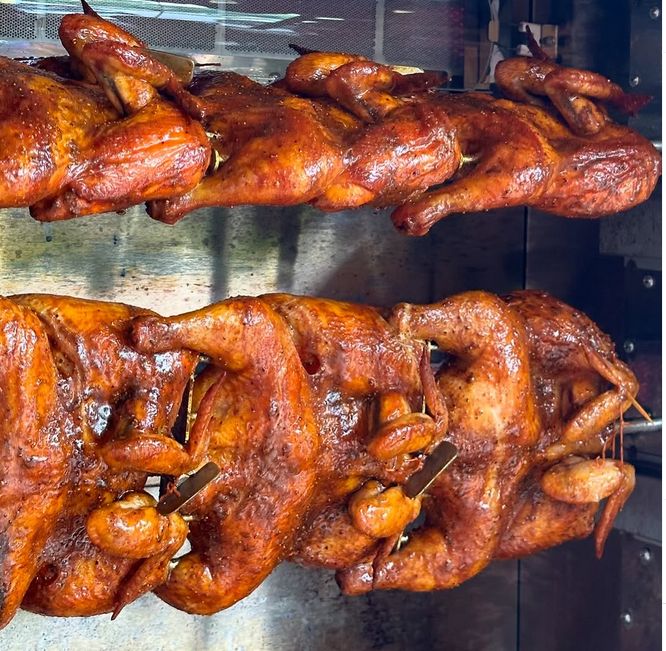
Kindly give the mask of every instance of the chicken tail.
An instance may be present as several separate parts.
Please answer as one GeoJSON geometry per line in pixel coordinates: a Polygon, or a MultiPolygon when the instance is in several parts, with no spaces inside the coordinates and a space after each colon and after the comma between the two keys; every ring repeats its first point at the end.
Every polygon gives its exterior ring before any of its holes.
{"type": "Polygon", "coordinates": [[[295,44],[289,43],[288,47],[296,52],[300,56],[304,55],[319,52],[316,50],[308,48],[295,44]]]}
{"type": "Polygon", "coordinates": [[[534,37],[529,25],[526,25],[526,32],[528,41],[527,45],[530,51],[534,58],[545,61],[551,61],[551,57],[544,51],[534,37]]]}
{"type": "Polygon", "coordinates": [[[605,543],[613,526],[614,521],[633,491],[635,484],[635,473],[634,468],[625,462],[621,467],[623,475],[621,483],[617,490],[608,498],[594,531],[595,550],[597,558],[600,559],[603,554],[605,543]]]}

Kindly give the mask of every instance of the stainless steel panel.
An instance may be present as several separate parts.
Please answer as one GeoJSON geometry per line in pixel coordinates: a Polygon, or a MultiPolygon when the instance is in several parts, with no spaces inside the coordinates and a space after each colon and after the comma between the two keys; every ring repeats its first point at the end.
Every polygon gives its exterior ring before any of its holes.
{"type": "Polygon", "coordinates": [[[622,215],[603,220],[600,225],[600,253],[607,255],[618,255],[633,261],[638,268],[653,270],[661,270],[662,234],[661,207],[662,203],[662,187],[660,182],[649,200],[633,209],[628,215],[622,215]]]}
{"type": "Polygon", "coordinates": [[[638,0],[631,3],[631,32],[628,83],[638,92],[653,96],[652,102],[636,116],[630,119],[629,123],[648,137],[660,139],[662,135],[662,60],[654,54],[662,51],[662,3],[658,0],[638,0]]]}
{"type": "Polygon", "coordinates": [[[440,298],[457,292],[474,289],[480,289],[501,294],[523,287],[526,272],[525,227],[525,209],[519,208],[492,211],[485,213],[450,216],[435,226],[427,238],[432,242],[431,256],[434,264],[433,297],[440,298]]]}
{"type": "Polygon", "coordinates": [[[102,651],[111,647],[139,651],[181,651],[185,649],[228,651],[345,651],[428,649],[445,649],[449,651],[509,651],[516,648],[516,574],[514,561],[495,564],[483,574],[453,591],[434,593],[377,593],[366,597],[346,598],[341,596],[331,574],[287,565],[281,566],[248,598],[224,612],[209,618],[191,616],[174,610],[151,595],[132,604],[112,623],[107,616],[84,619],[48,619],[22,611],[0,635],[0,644],[5,651],[48,651],[65,648],[72,651],[102,651]]]}
{"type": "Polygon", "coordinates": [[[546,651],[601,649],[605,651],[655,651],[660,648],[661,638],[661,548],[644,542],[628,534],[615,531],[610,535],[602,561],[595,561],[593,546],[590,540],[567,544],[521,561],[519,607],[520,611],[519,649],[546,651]]]}
{"type": "MultiPolygon", "coordinates": [[[[124,214],[92,217],[44,225],[31,220],[25,210],[0,211],[0,294],[34,291],[73,294],[88,298],[125,301],[171,314],[196,308],[228,296],[283,291],[387,305],[400,301],[427,302],[431,297],[431,278],[436,260],[431,239],[423,238],[406,239],[393,230],[387,215],[366,210],[334,215],[323,214],[308,207],[280,209],[246,207],[233,210],[203,210],[170,227],[153,221],[138,207],[124,214]]],[[[466,277],[462,268],[458,277],[466,277]]]]}
{"type": "Polygon", "coordinates": [[[407,238],[394,231],[386,211],[361,210],[331,215],[306,207],[286,209],[244,207],[232,210],[212,209],[199,211],[172,227],[151,221],[139,206],[120,216],[112,215],[45,224],[32,221],[25,210],[0,211],[0,294],[34,291],[73,293],[88,298],[129,302],[170,314],[195,308],[232,295],[285,291],[384,305],[402,301],[425,302],[471,288],[505,292],[523,285],[523,213],[519,210],[480,215],[455,216],[435,227],[428,238],[407,238]]]}

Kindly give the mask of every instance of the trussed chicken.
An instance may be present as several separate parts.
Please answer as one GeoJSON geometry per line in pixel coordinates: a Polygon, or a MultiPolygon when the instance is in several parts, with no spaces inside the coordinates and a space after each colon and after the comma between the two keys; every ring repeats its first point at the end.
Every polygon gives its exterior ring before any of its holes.
{"type": "Polygon", "coordinates": [[[122,305],[43,295],[23,295],[1,300],[0,401],[7,413],[0,426],[2,477],[0,487],[0,622],[3,627],[19,607],[53,615],[88,615],[117,610],[164,580],[169,560],[184,539],[186,528],[172,518],[164,518],[169,533],[142,550],[130,545],[118,547],[118,541],[109,543],[113,515],[138,505],[124,498],[120,507],[114,506],[121,495],[142,490],[148,473],[177,473],[197,465],[197,456],[207,445],[206,440],[198,453],[193,441],[184,449],[169,436],[182,395],[197,358],[183,350],[157,355],[140,354],[129,345],[128,328],[131,318],[146,311],[122,305]]]}
{"type": "Polygon", "coordinates": [[[608,499],[596,528],[597,552],[600,556],[614,519],[634,487],[633,467],[618,461],[600,458],[603,444],[615,435],[613,424],[634,403],[638,387],[635,377],[617,357],[610,342],[587,317],[545,294],[527,291],[515,293],[504,299],[480,292],[462,294],[432,306],[401,306],[393,313],[400,331],[407,336],[434,340],[452,359],[439,370],[436,381],[450,413],[448,436],[460,452],[451,469],[439,477],[424,500],[425,524],[411,533],[408,544],[395,553],[382,546],[356,567],[339,572],[338,579],[344,592],[355,594],[374,589],[428,590],[454,587],[483,570],[493,558],[519,557],[591,533],[600,500],[608,499]]]}
{"type": "Polygon", "coordinates": [[[1,428],[3,478],[0,489],[2,624],[6,624],[19,606],[56,616],[117,612],[149,589],[180,610],[211,614],[246,597],[283,559],[337,570],[342,589],[353,594],[376,588],[423,590],[453,587],[477,574],[494,558],[520,556],[591,533],[600,502],[607,498],[594,534],[599,555],[614,519],[635,486],[632,467],[602,455],[615,433],[614,423],[635,400],[638,387],[634,375],[616,357],[611,343],[587,317],[544,294],[522,291],[502,299],[483,292],[468,292],[429,306],[403,304],[389,310],[281,294],[231,299],[191,313],[167,318],[127,306],[43,295],[18,296],[1,301],[0,403],[8,415],[1,428]],[[142,491],[148,473],[177,477],[212,460],[221,473],[181,509],[188,523],[177,513],[160,514],[152,497],[142,491]],[[404,486],[444,439],[458,447],[458,457],[423,495],[414,497],[404,486]],[[172,430],[197,361],[203,356],[208,364],[194,382],[185,443],[175,441],[172,430]],[[401,550],[393,551],[401,533],[423,509],[426,520],[401,550]],[[447,362],[433,375],[429,351],[432,340],[447,354],[447,362]],[[192,550],[170,564],[187,536],[192,550]]]}
{"type": "Polygon", "coordinates": [[[71,59],[44,62],[42,68],[58,71],[66,77],[0,58],[0,107],[5,144],[0,156],[0,206],[30,206],[34,218],[47,221],[125,208],[146,200],[152,217],[172,224],[197,207],[212,206],[311,204],[329,212],[365,206],[398,206],[391,216],[396,227],[408,235],[422,235],[446,215],[524,205],[567,217],[597,217],[632,208],[650,196],[661,173],[661,159],[655,147],[638,133],[609,119],[604,102],[628,112],[636,112],[649,98],[626,94],[615,84],[594,73],[560,66],[540,56],[507,59],[496,66],[497,86],[509,100],[478,93],[448,93],[440,87],[448,77],[431,73],[401,74],[389,67],[352,54],[308,52],[291,63],[281,81],[267,87],[231,72],[203,72],[187,88],[135,38],[96,15],[86,6],[84,15],[65,15],[59,32],[71,59]]]}

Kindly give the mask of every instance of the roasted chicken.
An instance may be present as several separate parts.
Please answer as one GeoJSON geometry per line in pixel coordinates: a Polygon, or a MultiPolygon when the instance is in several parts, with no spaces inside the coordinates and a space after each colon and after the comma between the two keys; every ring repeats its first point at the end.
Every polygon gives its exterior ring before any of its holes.
{"type": "Polygon", "coordinates": [[[202,178],[209,162],[210,148],[204,129],[175,106],[161,97],[154,86],[160,73],[169,78],[171,73],[147,56],[142,64],[153,76],[149,82],[122,74],[121,63],[128,54],[136,59],[144,49],[141,42],[109,22],[88,15],[68,15],[62,19],[59,35],[70,56],[73,79],[60,77],[38,67],[0,57],[0,129],[3,145],[0,151],[0,208],[28,206],[36,219],[49,221],[89,214],[121,210],[145,201],[163,198],[189,190],[202,178]]]}
{"type": "Polygon", "coordinates": [[[195,312],[168,318],[127,306],[43,295],[18,296],[1,300],[0,403],[8,416],[0,427],[3,481],[0,485],[0,623],[7,624],[19,606],[45,614],[78,615],[114,612],[150,589],[178,609],[209,615],[249,595],[282,559],[336,570],[344,592],[357,593],[376,588],[430,589],[452,587],[480,572],[492,559],[523,555],[591,533],[600,501],[607,498],[595,535],[599,554],[615,517],[634,487],[633,468],[604,454],[618,418],[636,400],[636,378],[616,356],[611,343],[588,318],[545,294],[522,291],[502,299],[484,292],[468,292],[428,306],[400,305],[390,310],[280,294],[228,300],[195,312]],[[147,475],[165,475],[172,483],[211,460],[222,472],[178,512],[161,513],[144,489],[147,475]],[[423,496],[410,497],[404,486],[444,439],[456,445],[460,455],[423,496]],[[393,551],[402,532],[423,510],[426,520],[401,550],[393,551]],[[445,364],[433,374],[429,354],[432,340],[448,355],[445,364]],[[170,563],[187,536],[192,550],[170,563]]]}
{"type": "Polygon", "coordinates": [[[194,440],[185,450],[169,436],[182,395],[197,359],[185,350],[153,355],[138,353],[128,342],[130,319],[146,311],[115,304],[40,295],[26,295],[1,300],[0,403],[6,416],[0,428],[2,478],[0,496],[0,626],[5,626],[19,607],[54,615],[91,615],[116,609],[164,581],[170,558],[181,545],[187,531],[177,515],[152,525],[142,513],[143,529],[153,527],[148,540],[140,541],[138,534],[121,546],[109,519],[110,512],[123,515],[151,496],[141,493],[148,473],[176,473],[195,467],[207,441],[197,452],[194,440]],[[165,529],[161,538],[156,535],[160,526],[165,529]],[[120,509],[116,499],[122,496],[120,509]]]}
{"type": "Polygon", "coordinates": [[[566,68],[538,56],[508,59],[497,66],[497,86],[509,99],[496,100],[484,93],[451,94],[440,88],[447,76],[430,73],[404,74],[359,56],[334,53],[307,52],[289,65],[284,79],[268,87],[231,72],[200,73],[187,88],[135,38],[99,17],[86,6],[84,15],[65,15],[59,33],[71,59],[51,61],[41,66],[65,76],[6,59],[0,59],[0,96],[5,145],[0,160],[0,206],[30,206],[34,218],[47,221],[119,209],[147,200],[151,216],[171,224],[201,206],[290,205],[308,202],[325,211],[337,211],[364,206],[398,206],[391,219],[406,234],[421,235],[446,215],[524,205],[567,217],[596,217],[631,208],[649,197],[660,175],[660,156],[651,143],[632,130],[609,120],[603,102],[631,112],[641,108],[647,98],[623,93],[618,86],[594,73],[566,68]]]}
{"type": "Polygon", "coordinates": [[[649,198],[660,175],[660,156],[651,143],[630,129],[610,121],[603,110],[587,97],[608,99],[628,110],[636,110],[646,98],[625,95],[612,83],[593,74],[538,61],[548,73],[524,75],[526,66],[537,67],[528,57],[500,62],[497,75],[498,86],[513,98],[521,93],[530,103],[494,99],[485,93],[452,94],[428,89],[434,79],[427,73],[403,76],[382,65],[357,57],[332,53],[307,53],[292,63],[279,87],[264,87],[229,73],[213,73],[189,87],[200,103],[199,114],[213,140],[219,168],[185,196],[151,203],[148,211],[154,217],[171,223],[196,207],[250,203],[286,205],[308,201],[322,210],[337,211],[366,205],[383,206],[401,204],[391,216],[396,227],[409,235],[424,235],[434,223],[450,214],[524,205],[569,217],[596,217],[625,210],[649,198]],[[552,107],[544,106],[527,92],[552,97],[552,107]]]}
{"type": "MultiPolygon", "coordinates": [[[[343,566],[350,548],[366,552],[388,528],[397,533],[420,512],[418,501],[407,499],[396,484],[403,483],[422,461],[410,454],[425,449],[445,435],[445,421],[421,413],[422,377],[422,344],[399,339],[375,309],[322,300],[275,295],[254,299],[231,300],[175,319],[143,318],[134,322],[134,338],[138,349],[153,352],[184,348],[206,355],[215,364],[197,380],[194,409],[203,390],[223,380],[213,417],[208,456],[225,470],[184,510],[191,518],[191,552],[179,560],[158,595],[180,609],[208,615],[234,603],[255,588],[282,559],[293,557],[328,566],[343,566]],[[377,490],[348,514],[347,499],[369,480],[377,490]],[[347,532],[343,541],[337,532],[340,526],[347,532]],[[334,522],[337,530],[321,529],[334,522]]],[[[435,396],[432,410],[437,413],[442,403],[435,396]]]]}
{"type": "Polygon", "coordinates": [[[485,293],[465,293],[434,306],[401,306],[393,313],[400,330],[407,336],[433,340],[453,358],[441,368],[436,379],[449,411],[448,436],[460,452],[453,466],[436,481],[424,502],[425,524],[410,534],[410,541],[399,552],[390,554],[382,546],[356,567],[339,572],[338,578],[343,591],[354,594],[377,588],[428,590],[454,587],[478,573],[494,558],[520,557],[591,533],[599,500],[609,497],[595,531],[599,556],[612,522],[634,487],[633,467],[601,456],[603,444],[613,435],[612,425],[634,401],[638,387],[634,376],[616,356],[610,342],[587,317],[545,294],[519,291],[503,300],[485,293]]]}

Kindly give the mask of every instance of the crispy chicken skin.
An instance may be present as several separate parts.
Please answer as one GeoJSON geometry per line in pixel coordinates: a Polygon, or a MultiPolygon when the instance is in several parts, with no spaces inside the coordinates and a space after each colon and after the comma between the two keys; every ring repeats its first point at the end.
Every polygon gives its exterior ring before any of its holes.
{"type": "Polygon", "coordinates": [[[302,364],[307,370],[313,393],[316,420],[322,444],[317,460],[317,485],[307,524],[302,529],[290,558],[302,564],[335,568],[346,566],[354,559],[360,559],[386,535],[378,535],[377,525],[400,531],[418,514],[420,502],[406,498],[399,487],[423,462],[415,453],[431,450],[446,434],[446,413],[438,397],[428,393],[427,413],[422,413],[423,398],[431,372],[429,364],[421,364],[426,352],[423,343],[401,337],[378,309],[326,300],[277,294],[263,297],[288,323],[302,364]],[[388,507],[381,505],[384,500],[392,501],[388,507]],[[352,495],[356,496],[356,502],[348,502],[352,495]]]}
{"type": "Polygon", "coordinates": [[[122,64],[124,56],[142,51],[143,43],[95,15],[69,15],[64,17],[60,29],[60,37],[85,80],[63,78],[37,67],[0,57],[0,120],[3,146],[0,152],[0,208],[30,206],[32,217],[46,221],[65,219],[82,215],[122,210],[138,203],[182,193],[195,186],[206,170],[210,154],[209,144],[201,125],[158,94],[155,85],[161,81],[159,72],[170,79],[168,71],[154,68],[158,65],[147,57],[143,63],[144,76],[150,74],[149,80],[126,74],[122,64]]]}
{"type": "Polygon", "coordinates": [[[179,609],[201,614],[215,613],[245,597],[283,560],[337,570],[341,589],[350,594],[388,588],[423,590],[453,587],[477,574],[494,559],[522,556],[593,532],[599,556],[614,519],[635,486],[633,467],[603,455],[620,416],[634,401],[639,387],[633,374],[616,356],[610,341],[585,315],[541,292],[523,291],[502,298],[483,292],[468,292],[425,306],[402,304],[388,310],[283,294],[231,299],[191,313],[167,318],[123,305],[44,295],[17,296],[0,301],[0,403],[8,415],[1,428],[3,481],[0,485],[0,614],[5,625],[19,606],[51,615],[118,614],[125,605],[150,590],[179,609]],[[214,461],[222,472],[182,508],[182,514],[159,515],[153,498],[142,491],[148,474],[175,476],[193,471],[206,461],[214,461]],[[456,444],[460,455],[422,497],[408,498],[403,486],[443,439],[456,444]],[[192,383],[189,436],[182,445],[172,438],[172,429],[198,359],[208,364],[192,383]],[[422,509],[426,519],[398,552],[393,551],[397,538],[422,509]],[[448,357],[435,374],[430,365],[429,344],[434,341],[448,357]],[[171,562],[187,536],[192,551],[171,562]]]}
{"type": "Polygon", "coordinates": [[[1,425],[0,484],[0,628],[11,620],[39,567],[39,555],[53,532],[57,518],[66,500],[69,458],[74,448],[67,432],[70,423],[58,400],[58,376],[47,336],[36,315],[12,301],[2,298],[0,303],[0,408],[3,416],[1,425]]]}
{"type": "Polygon", "coordinates": [[[366,205],[385,206],[401,204],[392,214],[394,226],[409,235],[424,235],[435,222],[450,214],[524,205],[567,217],[599,217],[633,207],[649,197],[661,172],[660,156],[650,142],[629,128],[613,123],[595,100],[611,101],[629,110],[640,106],[645,97],[625,95],[617,86],[590,73],[541,62],[550,72],[534,78],[520,75],[528,58],[504,61],[498,73],[498,85],[510,97],[517,97],[523,87],[552,99],[550,107],[525,90],[529,103],[494,99],[486,94],[431,92],[429,74],[414,75],[411,85],[397,81],[403,75],[363,58],[331,53],[308,53],[291,63],[278,87],[263,87],[231,73],[214,73],[194,82],[189,90],[201,102],[201,115],[217,150],[218,169],[185,196],[151,203],[149,211],[154,218],[172,223],[194,208],[214,205],[311,203],[322,210],[337,211],[366,205]],[[566,102],[573,92],[581,95],[578,102],[566,102]],[[590,124],[590,107],[595,107],[595,124],[590,124]]]}
{"type": "Polygon", "coordinates": [[[150,203],[149,212],[154,218],[172,223],[191,210],[204,206],[233,206],[242,204],[289,205],[310,202],[325,210],[341,210],[369,204],[383,206],[405,200],[448,178],[457,169],[460,153],[446,114],[424,94],[418,103],[411,104],[382,92],[394,104],[394,110],[376,122],[364,123],[362,110],[351,112],[331,98],[317,100],[290,92],[289,71],[284,85],[265,87],[233,73],[212,73],[195,80],[189,89],[200,103],[202,120],[212,137],[218,168],[186,196],[150,203]]]}
{"type": "Polygon", "coordinates": [[[190,526],[192,551],[181,559],[157,594],[171,604],[190,613],[209,614],[231,605],[249,593],[267,576],[291,546],[315,487],[315,461],[319,448],[319,438],[313,415],[310,388],[285,323],[260,299],[235,299],[171,319],[151,317],[137,319],[133,325],[133,337],[139,350],[158,352],[184,348],[209,356],[222,373],[209,384],[220,387],[210,425],[212,432],[207,454],[223,468],[223,474],[207,487],[188,510],[195,518],[190,526]]]}
{"type": "Polygon", "coordinates": [[[597,133],[584,136],[574,135],[560,118],[547,109],[506,100],[494,100],[483,94],[469,93],[463,96],[446,96],[441,99],[456,131],[462,152],[472,161],[463,165],[449,183],[397,208],[392,215],[393,224],[408,235],[423,235],[438,221],[451,214],[483,211],[495,208],[525,205],[565,217],[593,218],[626,210],[646,200],[653,191],[661,172],[661,157],[651,142],[625,126],[609,123],[597,133]]]}
{"type": "Polygon", "coordinates": [[[70,59],[51,59],[32,65],[0,58],[0,112],[5,146],[0,154],[0,206],[29,206],[34,217],[44,222],[121,209],[146,201],[151,217],[172,224],[197,207],[214,206],[311,204],[324,211],[340,211],[362,206],[397,207],[391,216],[395,227],[408,235],[422,235],[447,215],[524,205],[565,217],[594,218],[632,208],[649,198],[661,173],[661,157],[650,141],[607,117],[606,103],[632,114],[650,98],[626,93],[596,73],[559,66],[541,56],[510,58],[497,65],[496,82],[506,100],[477,93],[448,93],[441,88],[447,75],[434,73],[400,74],[390,67],[356,55],[308,51],[289,65],[284,78],[267,87],[231,72],[201,72],[187,88],[134,37],[96,15],[84,4],[84,13],[64,16],[59,34],[70,59]]]}
{"type": "MultiPolygon", "coordinates": [[[[3,478],[0,489],[0,575],[2,582],[2,625],[6,624],[19,606],[42,613],[60,615],[87,615],[116,610],[163,580],[174,545],[164,554],[171,539],[144,549],[124,552],[105,544],[103,518],[96,516],[95,539],[88,536],[85,522],[100,506],[107,513],[117,498],[130,491],[141,491],[148,472],[162,472],[177,466],[185,452],[169,436],[183,391],[195,362],[194,356],[182,350],[159,355],[140,354],[129,346],[128,327],[131,318],[146,311],[122,305],[42,295],[24,295],[2,300],[0,371],[2,375],[0,395],[6,415],[1,427],[3,478]],[[134,452],[131,460],[117,453],[119,444],[134,452]]],[[[135,527],[135,540],[142,529],[135,527]]]]}
{"type": "Polygon", "coordinates": [[[273,171],[300,183],[268,183],[255,176],[257,169],[274,170],[275,156],[270,161],[263,153],[274,148],[287,156],[293,143],[295,161],[303,150],[296,144],[302,132],[289,126],[287,120],[273,119],[271,112],[286,103],[285,95],[271,97],[272,90],[261,89],[262,102],[249,95],[241,82],[230,88],[225,74],[209,77],[204,90],[196,82],[190,90],[203,99],[207,127],[219,143],[233,140],[240,157],[221,155],[219,170],[184,198],[152,206],[151,215],[171,222],[196,206],[247,203],[228,181],[244,169],[251,179],[245,187],[253,203],[287,204],[307,201],[324,210],[341,210],[364,205],[402,204],[392,215],[395,226],[409,235],[423,235],[437,221],[450,214],[526,204],[554,214],[573,217],[597,217],[633,207],[650,196],[660,174],[660,156],[651,143],[630,129],[613,123],[596,101],[609,101],[629,111],[639,108],[646,97],[625,95],[617,86],[597,75],[540,61],[539,74],[524,72],[537,67],[527,58],[510,59],[498,66],[498,86],[509,97],[526,101],[496,100],[478,93],[460,95],[427,91],[433,80],[426,74],[403,76],[379,64],[357,57],[332,53],[308,53],[291,63],[279,88],[310,99],[292,103],[302,112],[304,128],[314,109],[318,122],[346,153],[341,161],[334,149],[323,148],[322,166],[293,165],[273,171]],[[229,116],[237,112],[237,101],[261,123],[261,132],[240,132],[230,127],[229,116]],[[291,135],[282,145],[272,138],[277,129],[291,135]],[[225,85],[224,100],[210,90],[225,85]],[[443,187],[427,192],[428,188],[449,181],[443,187]],[[253,158],[261,150],[262,166],[253,158]],[[339,111],[331,114],[331,101],[339,111]],[[539,94],[552,103],[538,101],[539,94]],[[348,113],[343,121],[341,108],[348,113]],[[413,79],[409,85],[400,79],[413,79]]]}
{"type": "Polygon", "coordinates": [[[338,547],[339,537],[323,534],[318,522],[333,519],[346,529],[345,547],[356,549],[356,559],[378,544],[377,510],[387,498],[382,525],[387,518],[398,532],[419,513],[418,501],[406,499],[398,485],[385,493],[384,485],[404,482],[422,461],[409,455],[431,445],[446,430],[433,425],[416,441],[408,427],[389,449],[381,446],[384,436],[381,424],[421,406],[421,345],[400,339],[378,312],[368,307],[282,295],[270,295],[254,299],[236,299],[172,319],[136,318],[133,333],[138,349],[152,351],[184,347],[210,357],[212,365],[196,380],[194,410],[208,387],[221,383],[212,420],[208,457],[224,469],[220,476],[198,495],[184,510],[190,517],[192,552],[179,560],[166,583],[155,592],[167,602],[189,612],[208,614],[232,605],[256,587],[279,562],[289,557],[309,564],[337,567],[349,561],[338,547]],[[358,509],[348,508],[346,500],[369,480],[376,482],[376,489],[358,509]],[[355,526],[354,515],[362,510],[366,515],[363,529],[355,526]]]}
{"type": "Polygon", "coordinates": [[[337,573],[343,592],[354,594],[374,589],[428,590],[454,587],[478,573],[494,558],[518,557],[591,533],[600,500],[608,498],[596,527],[595,540],[599,556],[612,522],[634,487],[634,474],[631,465],[599,457],[604,443],[614,436],[612,425],[634,400],[638,387],[634,376],[616,356],[608,338],[585,316],[544,293],[523,291],[502,299],[482,292],[462,294],[432,306],[402,306],[394,313],[401,331],[414,337],[432,339],[453,358],[440,369],[436,379],[449,411],[448,438],[458,446],[459,455],[450,469],[437,479],[424,502],[425,524],[411,534],[406,546],[391,555],[381,548],[355,567],[337,573]],[[571,454],[584,451],[585,457],[571,454]]]}

